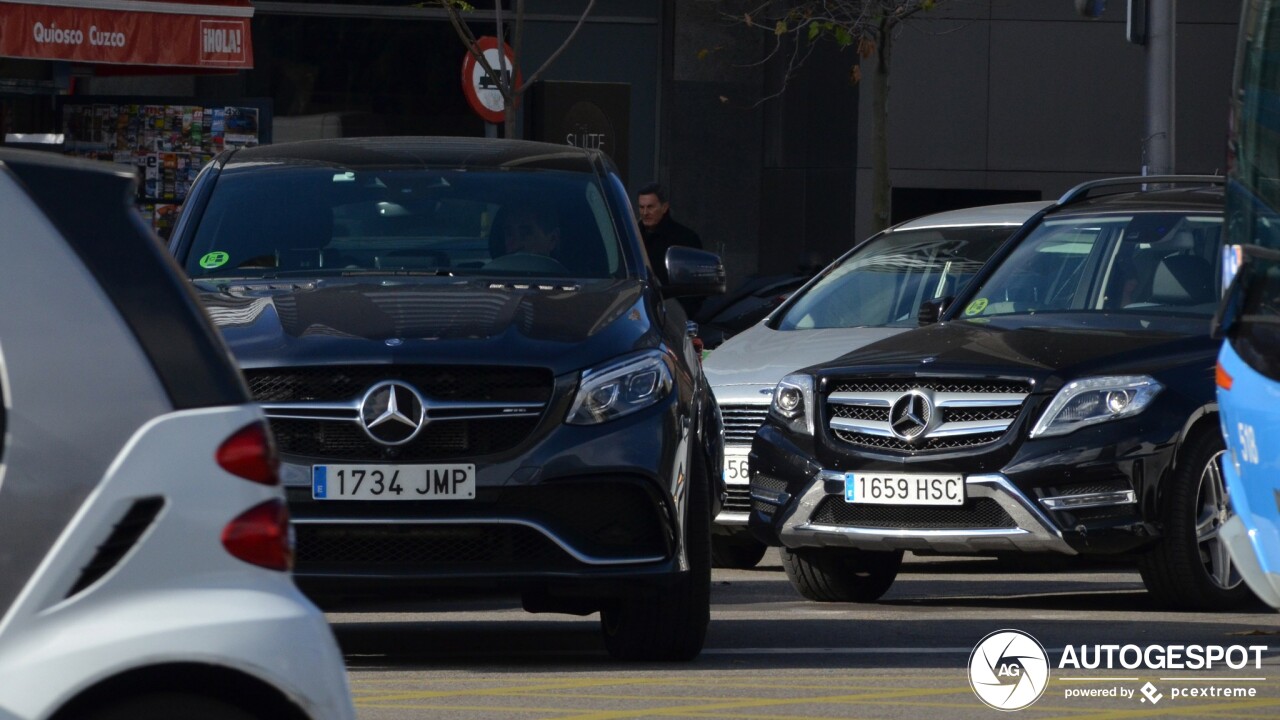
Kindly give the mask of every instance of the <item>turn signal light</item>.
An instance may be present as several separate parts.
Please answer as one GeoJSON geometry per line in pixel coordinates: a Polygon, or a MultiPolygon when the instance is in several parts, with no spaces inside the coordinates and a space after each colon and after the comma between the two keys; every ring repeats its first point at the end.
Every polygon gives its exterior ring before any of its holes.
{"type": "Polygon", "coordinates": [[[1216,366],[1215,375],[1216,384],[1220,388],[1227,391],[1231,390],[1233,383],[1233,378],[1227,372],[1219,362],[1216,366]]]}
{"type": "Polygon", "coordinates": [[[216,460],[219,466],[228,472],[244,479],[270,486],[279,485],[279,460],[265,422],[256,422],[242,428],[221,444],[216,453],[216,460]]]}
{"type": "Polygon", "coordinates": [[[272,570],[289,571],[293,564],[293,548],[288,511],[283,500],[275,499],[257,505],[230,522],[223,530],[222,543],[231,555],[245,562],[272,570]]]}

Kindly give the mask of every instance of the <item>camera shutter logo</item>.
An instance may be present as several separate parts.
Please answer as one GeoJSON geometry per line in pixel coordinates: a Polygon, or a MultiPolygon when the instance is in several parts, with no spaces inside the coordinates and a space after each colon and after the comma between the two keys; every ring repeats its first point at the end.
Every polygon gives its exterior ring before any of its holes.
{"type": "Polygon", "coordinates": [[[1031,635],[1018,630],[1006,629],[990,633],[977,644],[971,654],[968,668],[971,687],[981,701],[994,709],[1005,711],[1019,710],[1028,707],[1040,698],[1048,683],[1050,672],[1048,656],[1042,645],[1031,635]]]}

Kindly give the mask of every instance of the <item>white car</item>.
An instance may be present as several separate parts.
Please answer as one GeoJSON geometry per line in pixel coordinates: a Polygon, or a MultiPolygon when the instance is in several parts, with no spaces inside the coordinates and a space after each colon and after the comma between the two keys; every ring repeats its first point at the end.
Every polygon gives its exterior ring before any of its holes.
{"type": "Polygon", "coordinates": [[[751,508],[747,460],[754,435],[765,418],[776,382],[792,371],[838,357],[877,340],[917,327],[923,304],[936,315],[942,303],[954,296],[1004,241],[1038,211],[1052,204],[1047,201],[1004,204],[942,212],[901,223],[860,243],[813,278],[761,322],[729,339],[708,355],[703,367],[723,416],[726,435],[724,469],[729,496],[713,527],[713,563],[719,567],[751,568],[762,558],[766,546],[748,535],[746,526],[751,508]]]}
{"type": "Polygon", "coordinates": [[[0,719],[349,720],[355,718],[342,656],[323,615],[297,590],[289,574],[293,547],[274,448],[261,410],[253,405],[228,353],[157,239],[144,228],[132,205],[134,176],[47,154],[0,150],[0,307],[0,563],[0,719]]]}

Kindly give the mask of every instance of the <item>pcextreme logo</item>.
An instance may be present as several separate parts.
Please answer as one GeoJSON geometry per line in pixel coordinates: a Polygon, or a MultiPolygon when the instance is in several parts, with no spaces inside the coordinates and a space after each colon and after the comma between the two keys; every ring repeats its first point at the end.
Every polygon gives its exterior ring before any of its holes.
{"type": "Polygon", "coordinates": [[[1015,711],[1029,706],[1040,698],[1049,682],[1050,670],[1048,656],[1043,646],[1032,636],[1019,630],[1005,629],[990,633],[977,644],[970,656],[968,671],[971,686],[978,698],[987,705],[1000,711],[1015,711]]]}

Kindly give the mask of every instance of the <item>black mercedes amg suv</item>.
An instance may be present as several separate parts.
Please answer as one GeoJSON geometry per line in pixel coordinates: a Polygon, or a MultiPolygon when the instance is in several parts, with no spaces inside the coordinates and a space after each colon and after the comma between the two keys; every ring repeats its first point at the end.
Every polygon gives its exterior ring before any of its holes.
{"type": "MultiPolygon", "coordinates": [[[[782,548],[783,564],[793,585],[808,598],[827,601],[873,601],[889,590],[905,551],[942,554],[1052,553],[1132,556],[1156,600],[1175,607],[1212,609],[1234,605],[1250,597],[1217,534],[1230,509],[1220,473],[1223,448],[1214,394],[1215,343],[1207,331],[1218,298],[1223,196],[1220,177],[1189,177],[1107,179],[1078,186],[1025,224],[957,298],[945,300],[940,321],[887,339],[784,378],[775,390],[768,420],[756,434],[749,460],[753,534],[782,548]]],[[[939,314],[937,305],[921,310],[922,323],[939,314]]]]}
{"type": "Polygon", "coordinates": [[[458,138],[353,138],[228,150],[200,173],[172,236],[171,247],[234,353],[275,434],[296,534],[296,581],[321,607],[357,609],[429,598],[454,590],[518,594],[529,611],[600,613],[607,647],[615,657],[684,660],[700,653],[709,616],[709,525],[722,497],[722,428],[677,302],[669,298],[723,292],[724,269],[715,254],[675,247],[665,257],[669,282],[661,286],[649,267],[626,191],[609,159],[598,152],[542,143],[458,138]]]}

